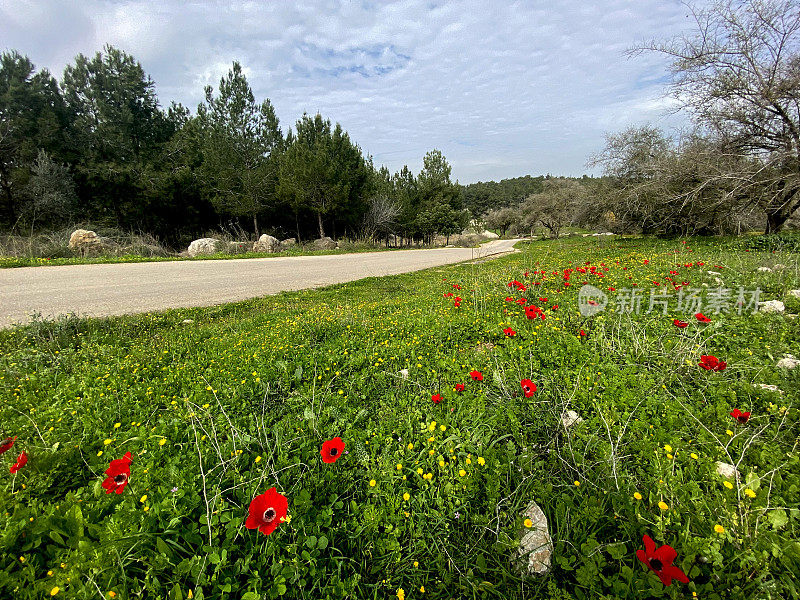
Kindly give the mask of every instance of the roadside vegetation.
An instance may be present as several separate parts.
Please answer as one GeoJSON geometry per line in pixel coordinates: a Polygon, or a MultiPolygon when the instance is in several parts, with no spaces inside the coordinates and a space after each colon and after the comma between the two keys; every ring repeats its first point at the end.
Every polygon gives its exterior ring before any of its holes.
{"type": "Polygon", "coordinates": [[[540,598],[798,598],[800,503],[799,370],[776,366],[786,353],[800,356],[800,322],[786,314],[703,310],[704,320],[675,302],[681,289],[761,289],[761,300],[783,300],[787,313],[800,313],[800,300],[787,293],[800,287],[797,250],[748,248],[737,238],[676,240],[574,238],[526,243],[523,252],[508,257],[208,308],[99,320],[63,319],[0,332],[0,436],[10,439],[0,447],[0,596],[91,598],[439,598],[466,597],[540,598]],[[553,548],[548,574],[523,577],[514,565],[520,537],[533,526],[521,513],[534,500],[547,516],[553,548]],[[627,290],[669,292],[668,311],[616,312],[627,290]],[[608,310],[584,317],[577,307],[583,281],[609,296],[608,310]],[[642,536],[675,549],[674,565],[689,581],[665,577],[669,551],[647,546],[642,536]],[[261,505],[277,494],[286,499],[286,514],[261,505]],[[581,418],[565,425],[570,410],[581,418]],[[734,471],[720,475],[718,462],[734,471]]]}

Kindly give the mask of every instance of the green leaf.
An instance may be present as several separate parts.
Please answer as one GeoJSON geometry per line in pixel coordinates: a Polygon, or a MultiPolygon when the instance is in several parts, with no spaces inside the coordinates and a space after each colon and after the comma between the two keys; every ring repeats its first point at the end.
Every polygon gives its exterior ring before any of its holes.
{"type": "Polygon", "coordinates": [[[625,543],[618,543],[607,546],[607,550],[610,556],[616,560],[621,560],[627,553],[627,549],[625,543]]]}
{"type": "Polygon", "coordinates": [[[162,538],[158,537],[156,540],[156,547],[158,552],[164,555],[169,558],[171,558],[172,554],[167,544],[163,540],[162,538]]]}
{"type": "Polygon", "coordinates": [[[788,517],[783,509],[776,509],[768,512],[768,519],[770,523],[775,530],[780,529],[785,526],[788,522],[788,517]]]}
{"type": "Polygon", "coordinates": [[[54,541],[59,544],[64,545],[66,545],[65,542],[63,538],[60,534],[55,531],[50,531],[49,533],[49,537],[54,541]]]}
{"type": "Polygon", "coordinates": [[[305,543],[308,548],[314,548],[317,544],[317,540],[316,536],[311,535],[313,536],[310,536],[305,539],[305,543]]]}
{"type": "Polygon", "coordinates": [[[325,549],[328,545],[329,541],[327,537],[323,536],[320,536],[317,541],[317,547],[320,549],[325,549]]]}

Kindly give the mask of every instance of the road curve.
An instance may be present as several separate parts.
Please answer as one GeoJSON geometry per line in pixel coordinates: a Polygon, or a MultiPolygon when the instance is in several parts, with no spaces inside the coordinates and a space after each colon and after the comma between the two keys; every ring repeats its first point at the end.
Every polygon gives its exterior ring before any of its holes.
{"type": "Polygon", "coordinates": [[[398,274],[509,252],[517,240],[493,240],[476,249],[464,248],[401,250],[385,252],[270,258],[51,266],[0,269],[0,328],[28,322],[35,313],[50,318],[65,314],[95,317],[120,315],[186,307],[208,306],[237,301],[294,290],[319,287],[368,277],[398,274]]]}

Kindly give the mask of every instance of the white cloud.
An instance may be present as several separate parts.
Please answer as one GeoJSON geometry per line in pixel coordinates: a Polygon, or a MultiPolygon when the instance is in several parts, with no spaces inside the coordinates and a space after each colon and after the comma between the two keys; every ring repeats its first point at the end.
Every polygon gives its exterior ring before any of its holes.
{"type": "Polygon", "coordinates": [[[286,130],[306,110],[341,122],[363,149],[394,171],[406,164],[417,170],[426,149],[440,148],[453,165],[453,174],[463,182],[541,173],[580,174],[589,154],[602,147],[604,132],[647,121],[668,125],[679,121],[661,118],[665,61],[654,55],[627,59],[623,52],[639,40],[674,36],[690,23],[681,4],[671,0],[610,0],[600,3],[570,0],[544,5],[537,3],[435,2],[412,0],[393,2],[268,2],[86,1],[67,9],[62,2],[0,1],[0,39],[58,74],[77,52],[92,54],[108,42],[136,56],[155,80],[161,103],[177,100],[193,108],[202,100],[204,84],[216,85],[235,58],[241,61],[258,98],[270,97],[286,130]]]}

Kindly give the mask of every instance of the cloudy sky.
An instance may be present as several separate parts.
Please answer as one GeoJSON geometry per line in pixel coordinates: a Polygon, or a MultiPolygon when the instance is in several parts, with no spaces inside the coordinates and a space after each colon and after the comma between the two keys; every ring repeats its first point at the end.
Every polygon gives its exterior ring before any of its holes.
{"type": "Polygon", "coordinates": [[[440,148],[453,166],[453,174],[462,183],[542,173],[577,175],[588,171],[586,159],[603,146],[604,133],[647,122],[668,128],[681,124],[681,117],[665,116],[664,84],[668,65],[659,55],[626,58],[624,50],[642,40],[671,38],[692,25],[686,8],[677,0],[539,0],[527,2],[464,2],[401,0],[396,2],[204,1],[0,0],[0,49],[16,49],[58,76],[77,53],[93,54],[108,42],[134,55],[154,80],[162,106],[175,99],[195,110],[206,84],[216,85],[233,60],[240,60],[258,99],[268,97],[275,106],[285,132],[305,110],[341,123],[363,150],[394,171],[407,164],[417,172],[427,149],[440,148]]]}

